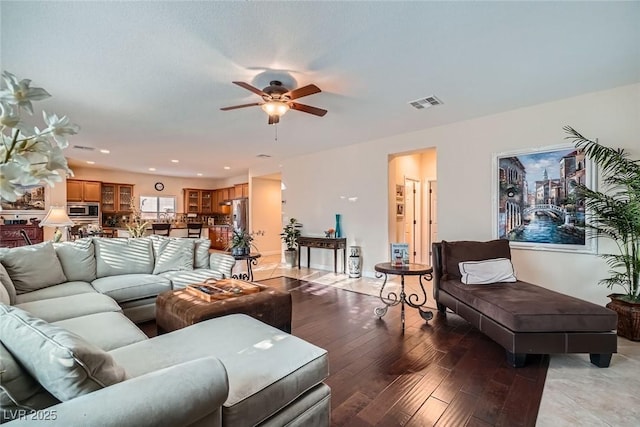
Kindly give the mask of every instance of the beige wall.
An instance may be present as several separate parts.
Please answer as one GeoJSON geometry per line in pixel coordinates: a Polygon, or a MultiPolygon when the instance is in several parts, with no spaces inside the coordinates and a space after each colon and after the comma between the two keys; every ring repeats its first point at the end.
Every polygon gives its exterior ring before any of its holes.
{"type": "MultiPolygon", "coordinates": [[[[497,153],[518,149],[542,147],[564,143],[563,125],[570,125],[586,135],[600,140],[604,144],[628,149],[634,158],[640,158],[640,84],[636,84],[438,127],[284,160],[272,164],[273,172],[282,170],[282,178],[288,188],[282,195],[287,201],[284,215],[297,217],[304,225],[304,234],[321,234],[323,230],[333,225],[335,213],[343,213],[343,228],[349,244],[362,245],[365,276],[373,276],[373,264],[388,260],[389,228],[389,156],[398,153],[406,153],[433,147],[437,149],[438,208],[439,238],[447,240],[469,239],[486,240],[493,238],[492,172],[494,159],[497,153]],[[346,202],[340,195],[356,195],[357,202],[346,202]],[[331,164],[332,173],[327,173],[327,164],[331,164]]],[[[610,290],[598,285],[598,280],[608,275],[605,263],[595,255],[518,249],[513,251],[514,264],[520,278],[563,292],[602,304],[610,290]]],[[[332,254],[328,251],[315,251],[312,266],[332,270],[332,254]]],[[[608,245],[600,242],[600,250],[608,245]]]]}

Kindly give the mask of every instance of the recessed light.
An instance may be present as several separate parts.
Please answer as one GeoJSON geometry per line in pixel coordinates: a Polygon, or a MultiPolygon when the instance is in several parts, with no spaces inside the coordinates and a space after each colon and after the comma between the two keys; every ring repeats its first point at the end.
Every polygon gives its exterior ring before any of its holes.
{"type": "Polygon", "coordinates": [[[91,164],[91,165],[95,164],[95,161],[86,161],[87,164],[91,164]]]}
{"type": "Polygon", "coordinates": [[[174,159],[170,161],[173,163],[179,163],[179,160],[174,159]]]}
{"type": "Polygon", "coordinates": [[[229,170],[232,169],[228,166],[224,166],[223,169],[225,170],[229,170]]]}
{"type": "Polygon", "coordinates": [[[197,176],[203,176],[203,174],[201,173],[197,173],[197,176]]]}
{"type": "Polygon", "coordinates": [[[150,167],[152,168],[147,169],[150,171],[156,171],[156,168],[150,167]]]}
{"type": "Polygon", "coordinates": [[[110,150],[105,149],[101,149],[100,152],[104,154],[110,154],[110,150]]]}

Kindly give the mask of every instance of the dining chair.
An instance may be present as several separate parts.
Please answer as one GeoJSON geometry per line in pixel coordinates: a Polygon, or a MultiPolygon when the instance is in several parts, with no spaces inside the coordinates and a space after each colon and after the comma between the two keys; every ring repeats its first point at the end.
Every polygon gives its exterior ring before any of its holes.
{"type": "Polygon", "coordinates": [[[152,226],[152,230],[153,234],[165,236],[169,237],[170,233],[171,225],[170,223],[153,223],[152,226]]]}
{"type": "Polygon", "coordinates": [[[187,223],[187,237],[192,238],[200,238],[201,236],[203,223],[187,223]]]}

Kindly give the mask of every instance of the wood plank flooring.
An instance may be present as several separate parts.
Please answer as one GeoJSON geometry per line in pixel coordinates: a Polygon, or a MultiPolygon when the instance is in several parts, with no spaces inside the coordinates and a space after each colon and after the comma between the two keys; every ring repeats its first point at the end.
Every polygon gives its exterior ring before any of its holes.
{"type": "MultiPolygon", "coordinates": [[[[456,315],[434,315],[434,319],[425,324],[415,309],[407,308],[406,333],[401,335],[400,307],[391,307],[381,321],[372,312],[381,302],[374,297],[284,277],[265,280],[260,283],[291,292],[293,301],[293,334],[328,350],[331,374],[326,383],[332,388],[332,426],[534,426],[539,406],[549,361],[547,356],[531,356],[525,368],[515,369],[506,364],[504,350],[456,315]]],[[[141,324],[147,334],[155,335],[154,324],[141,324]]]]}

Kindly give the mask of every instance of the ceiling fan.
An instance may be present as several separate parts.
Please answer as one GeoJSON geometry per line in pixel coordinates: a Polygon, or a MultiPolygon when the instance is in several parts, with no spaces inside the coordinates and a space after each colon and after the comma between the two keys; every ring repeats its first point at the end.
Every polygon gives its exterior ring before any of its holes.
{"type": "Polygon", "coordinates": [[[283,86],[281,82],[273,79],[267,87],[261,90],[245,82],[233,81],[233,83],[254,93],[262,97],[265,102],[259,102],[220,108],[224,111],[254,106],[260,106],[269,116],[268,124],[275,124],[279,122],[279,118],[290,109],[296,110],[322,117],[327,113],[327,110],[299,103],[293,100],[320,92],[322,91],[314,84],[310,84],[294,90],[290,90],[283,86]]]}

